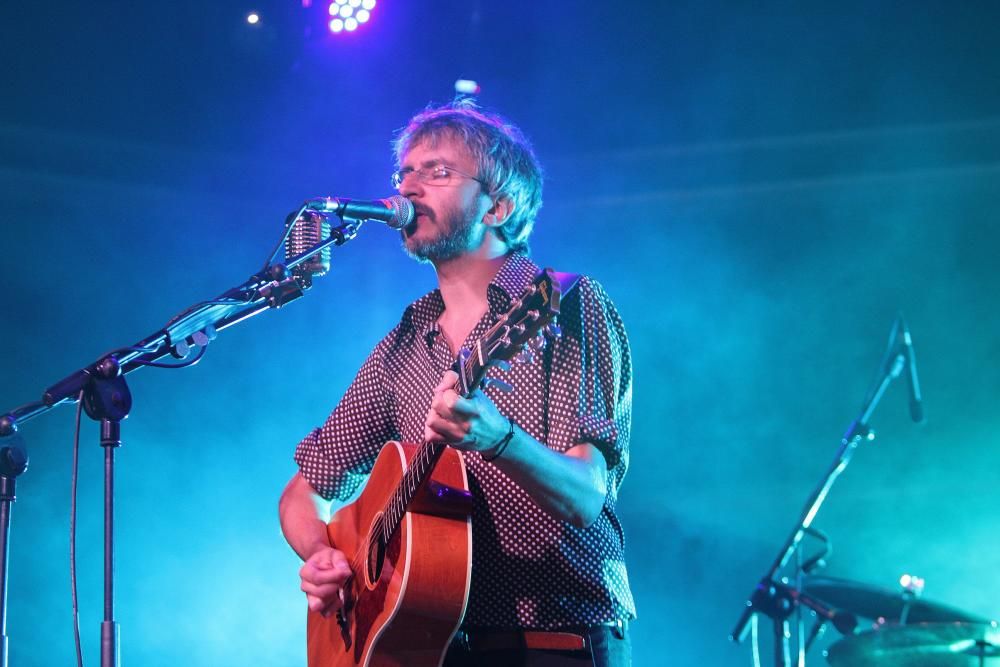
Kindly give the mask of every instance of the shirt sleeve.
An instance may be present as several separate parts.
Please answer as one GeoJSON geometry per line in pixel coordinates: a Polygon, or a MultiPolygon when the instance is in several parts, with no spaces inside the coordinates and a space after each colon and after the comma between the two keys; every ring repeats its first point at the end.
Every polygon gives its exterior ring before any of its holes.
{"type": "Polygon", "coordinates": [[[311,431],[296,447],[295,458],[301,474],[322,498],[343,500],[350,497],[366,479],[384,442],[397,437],[391,393],[387,382],[383,354],[385,344],[384,340],[366,360],[342,399],[322,426],[311,431]]]}
{"type": "Polygon", "coordinates": [[[628,466],[632,403],[632,370],[629,344],[623,323],[616,308],[600,284],[584,276],[572,292],[564,298],[558,320],[563,332],[553,345],[550,398],[550,441],[564,444],[564,448],[587,442],[596,446],[604,456],[615,486],[620,482],[628,466]]]}

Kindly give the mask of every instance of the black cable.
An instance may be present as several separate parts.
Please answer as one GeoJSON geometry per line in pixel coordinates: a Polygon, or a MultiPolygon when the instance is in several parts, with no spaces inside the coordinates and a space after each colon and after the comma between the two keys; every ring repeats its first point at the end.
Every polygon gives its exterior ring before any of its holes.
{"type": "Polygon", "coordinates": [[[169,363],[146,361],[137,361],[130,362],[136,365],[170,369],[185,368],[197,364],[204,355],[207,349],[207,346],[199,346],[198,351],[193,359],[188,360],[177,363],[169,363]]]}
{"type": "Polygon", "coordinates": [[[70,542],[69,548],[70,558],[70,573],[72,597],[73,627],[77,661],[78,667],[83,667],[83,661],[80,632],[76,571],[76,527],[77,505],[77,488],[79,461],[79,447],[84,394],[82,390],[77,397],[77,406],[71,480],[70,542]]]}
{"type": "Polygon", "coordinates": [[[243,305],[248,305],[254,302],[259,296],[259,289],[255,289],[244,299],[213,299],[200,302],[186,308],[170,318],[164,326],[165,328],[189,314],[202,307],[212,305],[232,305],[236,306],[243,305]]]}

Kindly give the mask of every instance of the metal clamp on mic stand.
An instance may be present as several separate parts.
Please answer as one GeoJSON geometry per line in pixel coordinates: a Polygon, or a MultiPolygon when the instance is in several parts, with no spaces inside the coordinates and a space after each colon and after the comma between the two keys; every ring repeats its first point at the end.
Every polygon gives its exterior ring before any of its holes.
{"type": "Polygon", "coordinates": [[[798,613],[798,664],[804,666],[806,650],[817,632],[813,632],[808,642],[803,631],[802,605],[817,612],[818,616],[833,623],[838,629],[852,627],[852,616],[834,613],[823,614],[820,603],[801,592],[801,559],[797,557],[793,587],[778,579],[778,572],[786,567],[798,552],[798,548],[834,483],[850,462],[854,452],[862,442],[874,440],[875,434],[869,425],[873,413],[890,383],[909,365],[910,409],[914,421],[922,421],[923,417],[911,338],[901,314],[893,323],[886,352],[878,372],[865,400],[861,412],[844,434],[833,462],[805,505],[796,524],[766,574],[762,577],[746,603],[744,610],[730,635],[732,641],[741,642],[749,631],[751,622],[757,614],[763,614],[772,620],[775,643],[774,664],[780,667],[790,667],[790,638],[789,617],[794,613],[798,613]]]}
{"type": "Polygon", "coordinates": [[[17,432],[20,424],[66,402],[75,402],[81,394],[87,416],[100,423],[100,443],[105,453],[105,510],[104,615],[101,627],[101,667],[116,667],[119,663],[119,626],[114,619],[114,450],[121,445],[121,424],[131,409],[132,397],[124,376],[140,367],[181,368],[196,364],[219,332],[266,310],[279,308],[301,296],[312,286],[312,275],[321,275],[329,269],[329,247],[353,240],[365,219],[378,219],[398,229],[413,220],[413,204],[401,196],[361,203],[328,198],[310,199],[286,219],[284,232],[262,269],[242,284],[209,301],[199,302],[169,320],[163,328],[131,346],[116,349],[47,388],[40,402],[29,403],[0,416],[0,552],[0,620],[2,667],[7,665],[6,608],[6,585],[10,505],[14,499],[14,478],[26,468],[27,458],[17,432]],[[273,263],[281,245],[285,245],[285,264],[273,263]],[[169,356],[179,362],[161,362],[169,356]]]}

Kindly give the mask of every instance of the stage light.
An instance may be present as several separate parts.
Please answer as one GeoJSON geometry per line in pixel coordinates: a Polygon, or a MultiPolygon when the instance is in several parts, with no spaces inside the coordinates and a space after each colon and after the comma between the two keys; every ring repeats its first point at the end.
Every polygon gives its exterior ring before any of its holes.
{"type": "Polygon", "coordinates": [[[332,19],[328,24],[331,32],[338,33],[345,31],[352,32],[356,30],[363,24],[368,23],[371,19],[372,10],[376,4],[376,0],[332,0],[328,6],[328,11],[332,19]]]}
{"type": "Polygon", "coordinates": [[[468,96],[478,95],[480,91],[480,87],[477,82],[473,80],[460,79],[455,82],[454,87],[457,94],[468,96]]]}
{"type": "Polygon", "coordinates": [[[253,25],[257,25],[260,21],[260,16],[255,12],[251,12],[246,19],[248,24],[253,25]]]}

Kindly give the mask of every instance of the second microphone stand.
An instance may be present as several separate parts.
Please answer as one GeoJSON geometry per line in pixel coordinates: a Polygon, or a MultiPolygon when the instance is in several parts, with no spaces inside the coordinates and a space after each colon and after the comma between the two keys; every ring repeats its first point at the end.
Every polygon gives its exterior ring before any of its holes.
{"type": "MultiPolygon", "coordinates": [[[[872,388],[865,400],[860,414],[851,424],[843,436],[834,460],[806,503],[795,526],[770,567],[752,592],[738,621],[730,635],[731,641],[740,642],[747,636],[753,615],[763,614],[772,620],[775,645],[773,664],[779,667],[791,667],[789,617],[803,606],[810,608],[821,617],[838,624],[850,625],[852,619],[844,617],[839,619],[816,600],[802,593],[799,587],[801,574],[797,566],[794,575],[795,587],[778,580],[778,573],[791,562],[802,540],[838,477],[845,470],[858,446],[863,442],[874,441],[875,434],[870,425],[872,415],[890,383],[901,375],[908,362],[913,364],[913,357],[907,353],[910,344],[908,332],[901,348],[899,331],[906,329],[899,316],[893,326],[885,356],[872,388]]],[[[801,624],[797,634],[799,663],[804,664],[805,644],[801,624]]]]}

